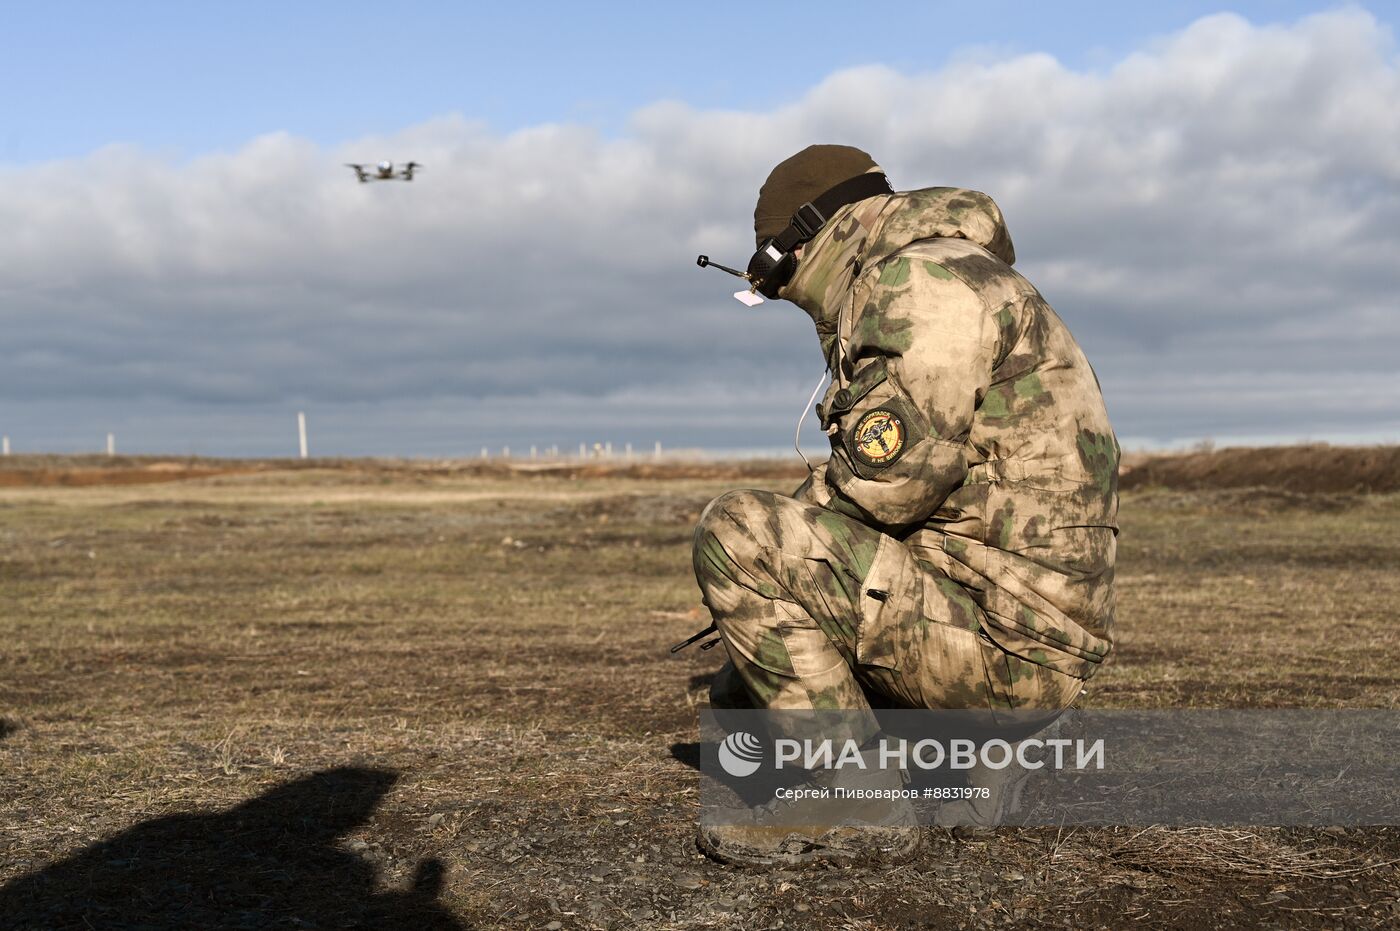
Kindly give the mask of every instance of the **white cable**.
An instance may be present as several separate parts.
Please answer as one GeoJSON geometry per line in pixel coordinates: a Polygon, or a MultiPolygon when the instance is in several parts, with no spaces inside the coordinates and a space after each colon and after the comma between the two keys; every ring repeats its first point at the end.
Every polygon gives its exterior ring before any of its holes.
{"type": "Polygon", "coordinates": [[[809,472],[813,472],[814,468],[801,449],[800,440],[801,429],[808,411],[813,405],[829,374],[825,369],[822,375],[802,411],[797,424],[794,442],[796,450],[808,468],[809,472]]]}

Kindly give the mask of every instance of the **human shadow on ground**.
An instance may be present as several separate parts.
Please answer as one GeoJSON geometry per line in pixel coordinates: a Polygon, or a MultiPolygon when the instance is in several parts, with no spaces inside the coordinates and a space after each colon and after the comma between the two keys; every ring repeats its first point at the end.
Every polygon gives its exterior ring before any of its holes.
{"type": "Polygon", "coordinates": [[[114,928],[171,929],[317,928],[464,929],[436,900],[443,880],[443,865],[435,859],[422,860],[410,891],[377,891],[374,865],[335,846],[338,837],[366,822],[398,776],[390,771],[346,767],[322,771],[280,786],[227,811],[169,816],[145,822],[0,888],[0,927],[20,929],[114,928]]]}
{"type": "Polygon", "coordinates": [[[672,758],[686,766],[697,770],[701,769],[701,745],[698,741],[674,742],[670,748],[672,758]]]}

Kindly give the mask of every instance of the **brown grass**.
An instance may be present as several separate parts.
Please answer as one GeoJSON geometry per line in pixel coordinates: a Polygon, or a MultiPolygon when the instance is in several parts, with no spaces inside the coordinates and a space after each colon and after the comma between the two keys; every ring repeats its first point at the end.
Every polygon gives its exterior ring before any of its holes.
{"type": "MultiPolygon", "coordinates": [[[[246,907],[249,928],[316,918],[322,926],[710,928],[1115,927],[1394,926],[1400,840],[1392,830],[1007,830],[975,843],[938,837],[923,858],[896,869],[761,874],[721,868],[695,853],[694,702],[721,657],[665,648],[704,624],[689,567],[690,528],[706,500],[739,483],[790,490],[796,481],[703,471],[645,476],[578,471],[528,475],[461,465],[314,463],[158,484],[0,489],[0,885],[0,900],[57,928],[78,909],[98,928],[196,889],[202,897],[176,923],[207,927],[246,907]],[[255,801],[299,778],[344,766],[341,798],[365,798],[365,817],[337,836],[308,840],[296,819],[311,802],[294,793],[270,820],[255,801]],[[82,877],[61,899],[22,877],[82,877]]],[[[1400,706],[1400,651],[1393,620],[1400,589],[1400,496],[1157,491],[1124,495],[1119,650],[1091,686],[1090,707],[1279,706],[1400,706]]]]}

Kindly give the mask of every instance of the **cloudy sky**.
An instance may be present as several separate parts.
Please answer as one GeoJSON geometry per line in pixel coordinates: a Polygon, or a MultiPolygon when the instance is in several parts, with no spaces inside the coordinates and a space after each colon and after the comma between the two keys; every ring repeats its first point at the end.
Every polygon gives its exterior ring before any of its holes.
{"type": "Polygon", "coordinates": [[[1400,71],[1392,5],[1178,4],[1170,12],[988,2],[973,10],[938,3],[851,19],[849,4],[774,4],[757,28],[750,4],[561,7],[418,3],[408,15],[381,5],[244,3],[177,12],[175,4],[126,4],[108,17],[87,5],[29,4],[7,12],[0,85],[0,427],[16,451],[97,449],[112,430],[124,451],[256,455],[294,452],[296,410],[307,411],[315,454],[452,455],[594,441],[750,450],[782,448],[822,366],[809,322],[791,305],[739,306],[731,279],[693,266],[697,251],[742,266],[750,250],[752,199],[771,165],[813,141],[856,144],[873,153],[901,189],[948,183],[988,191],[1004,208],[1024,272],[1065,318],[1094,362],[1124,446],[1293,440],[1400,440],[1400,71]],[[416,159],[428,167],[412,184],[358,185],[341,162],[416,159]]]}

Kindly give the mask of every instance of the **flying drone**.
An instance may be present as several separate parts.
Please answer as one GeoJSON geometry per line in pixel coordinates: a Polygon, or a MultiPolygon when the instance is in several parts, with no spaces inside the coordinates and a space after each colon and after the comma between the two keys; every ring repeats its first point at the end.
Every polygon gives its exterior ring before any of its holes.
{"type": "Polygon", "coordinates": [[[383,160],[370,168],[362,164],[346,163],[346,167],[351,167],[355,172],[359,183],[366,183],[372,181],[388,181],[395,180],[412,181],[415,171],[424,167],[419,163],[410,161],[401,169],[396,171],[392,162],[383,160]]]}

